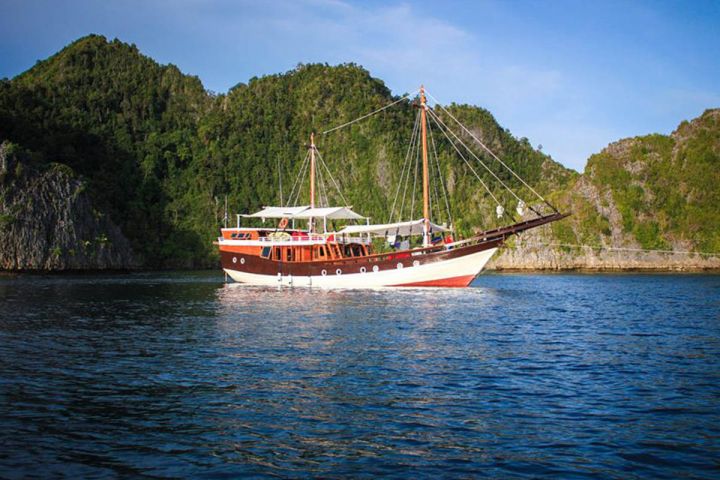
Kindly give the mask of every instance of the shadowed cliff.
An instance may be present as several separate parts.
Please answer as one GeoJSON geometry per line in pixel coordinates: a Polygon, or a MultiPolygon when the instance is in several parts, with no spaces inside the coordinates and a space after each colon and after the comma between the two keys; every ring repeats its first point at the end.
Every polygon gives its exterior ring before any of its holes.
{"type": "Polygon", "coordinates": [[[77,179],[69,167],[59,164],[36,167],[29,156],[19,152],[10,143],[2,143],[0,147],[0,270],[66,270],[125,269],[139,266],[128,241],[117,226],[104,215],[95,209],[83,183],[77,179]]]}

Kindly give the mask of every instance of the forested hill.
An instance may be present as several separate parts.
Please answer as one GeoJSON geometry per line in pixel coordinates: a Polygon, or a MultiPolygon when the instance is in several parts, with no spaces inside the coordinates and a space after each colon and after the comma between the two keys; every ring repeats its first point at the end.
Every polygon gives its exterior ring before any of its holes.
{"type": "MultiPolygon", "coordinates": [[[[197,188],[196,182],[186,182],[185,173],[202,150],[197,134],[199,122],[213,109],[213,101],[197,78],[184,75],[175,66],[161,66],[138,52],[137,48],[118,41],[108,42],[101,36],[90,36],[81,39],[19,76],[0,85],[0,137],[30,151],[38,167],[63,164],[86,185],[99,215],[108,216],[131,241],[133,248],[146,265],[162,264],[165,259],[176,258],[188,261],[202,258],[205,247],[197,232],[187,227],[186,213],[177,202],[177,191],[191,196],[197,188]]],[[[12,224],[6,220],[4,229],[11,230],[12,224]]],[[[14,212],[5,212],[12,219],[14,212]]]]}
{"type": "Polygon", "coordinates": [[[709,109],[693,121],[683,121],[671,135],[655,134],[625,139],[613,143],[599,153],[591,156],[583,174],[556,195],[556,201],[565,210],[574,212],[569,219],[526,235],[494,261],[494,268],[527,269],[658,269],[663,270],[720,269],[720,131],[720,109],[709,109]]]}
{"type": "MultiPolygon", "coordinates": [[[[356,65],[304,65],[284,74],[253,79],[220,96],[207,93],[198,79],[181,73],[174,65],[162,66],[141,54],[135,46],[93,35],[79,40],[19,76],[0,85],[0,140],[11,142],[41,169],[60,163],[85,184],[98,215],[108,216],[130,241],[137,258],[147,267],[212,265],[216,255],[211,242],[221,225],[226,194],[231,212],[247,212],[266,204],[278,204],[278,179],[281,174],[288,191],[305,154],[309,134],[355,118],[395,100],[384,84],[356,65]]],[[[349,202],[360,211],[381,221],[387,217],[416,112],[407,101],[365,122],[318,139],[319,148],[349,202]]],[[[499,127],[487,110],[466,106],[455,106],[453,110],[536,186],[547,192],[571,178],[573,174],[499,127]]],[[[457,225],[468,230],[471,225],[488,225],[494,208],[467,172],[448,154],[440,157],[448,182],[457,225]]],[[[2,228],[9,233],[24,220],[6,210],[2,228]]],[[[52,251],[65,250],[76,250],[59,244],[52,251]]]]}
{"type": "MultiPolygon", "coordinates": [[[[15,78],[0,81],[0,251],[0,269],[37,269],[214,266],[217,258],[212,242],[222,223],[225,196],[232,215],[280,202],[278,184],[282,177],[285,199],[302,164],[310,131],[320,132],[397,100],[382,82],[357,65],[301,65],[288,73],[255,78],[220,95],[207,92],[198,78],[184,74],[172,65],[163,66],[142,55],[135,46],[93,35],[80,39],[15,78]],[[59,223],[55,229],[34,228],[40,218],[59,223]],[[48,192],[69,197],[63,201],[47,202],[48,192]],[[18,202],[19,188],[28,201],[18,202]],[[20,255],[23,249],[33,249],[33,255],[20,255]]],[[[718,231],[707,223],[713,219],[708,202],[716,201],[701,178],[705,163],[717,165],[717,122],[711,112],[706,128],[688,124],[680,153],[678,139],[652,146],[665,163],[646,170],[624,165],[654,161],[654,150],[636,152],[629,163],[606,151],[592,158],[586,176],[571,172],[498,125],[489,112],[474,106],[450,104],[446,107],[536,189],[576,213],[572,221],[540,233],[554,240],[601,243],[619,227],[624,243],[666,247],[715,248],[718,231]],[[602,205],[583,195],[588,185],[613,198],[623,222],[614,222],[602,205]],[[681,183],[667,180],[668,167],[687,175],[681,183]],[[652,188],[671,189],[676,185],[685,185],[675,197],[652,188]],[[659,209],[648,197],[675,199],[659,209]],[[675,221],[682,215],[691,215],[692,222],[675,221]]],[[[350,204],[376,221],[386,221],[402,169],[416,111],[410,101],[403,102],[365,121],[316,138],[320,151],[350,204]]],[[[454,223],[464,233],[496,225],[495,204],[466,166],[437,137],[440,168],[447,182],[454,223]]],[[[513,201],[488,172],[477,170],[509,212],[515,209],[513,201]]],[[[498,169],[497,175],[527,198],[532,198],[511,175],[498,169]]],[[[342,201],[328,188],[330,203],[342,201]]]]}

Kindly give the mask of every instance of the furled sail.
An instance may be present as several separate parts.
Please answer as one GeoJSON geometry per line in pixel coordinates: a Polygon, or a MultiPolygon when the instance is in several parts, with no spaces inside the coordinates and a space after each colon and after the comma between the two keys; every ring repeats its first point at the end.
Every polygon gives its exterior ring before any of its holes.
{"type": "Polygon", "coordinates": [[[351,210],[351,207],[328,207],[312,208],[309,206],[287,207],[268,206],[257,212],[250,214],[243,215],[243,217],[250,218],[284,218],[297,219],[324,218],[332,220],[339,219],[344,219],[361,220],[367,218],[351,210]]]}
{"type": "MultiPolygon", "coordinates": [[[[410,221],[382,224],[358,225],[347,226],[336,233],[341,234],[345,234],[349,235],[362,234],[369,234],[377,236],[385,236],[398,235],[402,236],[417,235],[421,235],[423,232],[424,219],[420,219],[410,221]]],[[[439,232],[448,232],[452,230],[449,228],[432,223],[430,223],[430,233],[439,232]]]]}

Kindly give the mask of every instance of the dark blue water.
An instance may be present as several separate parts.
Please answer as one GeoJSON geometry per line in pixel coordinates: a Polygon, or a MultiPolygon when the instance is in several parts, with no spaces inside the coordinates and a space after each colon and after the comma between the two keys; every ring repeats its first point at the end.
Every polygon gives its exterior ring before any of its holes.
{"type": "Polygon", "coordinates": [[[466,290],[329,291],[249,288],[226,284],[215,274],[148,274],[119,276],[73,276],[0,278],[0,478],[240,477],[553,478],[720,478],[720,275],[484,275],[466,290]]]}

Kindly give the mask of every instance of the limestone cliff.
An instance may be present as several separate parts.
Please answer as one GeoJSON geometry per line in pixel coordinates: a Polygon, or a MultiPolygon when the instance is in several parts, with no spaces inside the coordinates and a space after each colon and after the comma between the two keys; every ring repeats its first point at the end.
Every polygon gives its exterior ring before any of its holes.
{"type": "Polygon", "coordinates": [[[696,270],[720,268],[720,186],[720,109],[712,109],[690,122],[684,122],[670,135],[651,135],[617,141],[590,158],[584,173],[564,192],[558,192],[554,200],[566,211],[572,212],[573,216],[559,223],[530,232],[510,243],[488,266],[495,269],[591,269],[696,270]]]}
{"type": "Polygon", "coordinates": [[[40,168],[33,166],[32,162],[15,152],[16,147],[6,142],[0,145],[0,270],[19,271],[34,271],[127,269],[139,266],[128,241],[113,222],[95,209],[84,189],[84,183],[76,178],[68,167],[57,164],[40,168]]]}
{"type": "Polygon", "coordinates": [[[676,252],[664,251],[642,251],[633,241],[620,242],[615,247],[611,242],[607,247],[599,248],[558,243],[554,237],[550,226],[545,226],[528,232],[509,242],[507,246],[503,247],[487,265],[488,270],[530,271],[537,270],[585,270],[608,271],[632,270],[653,271],[685,271],[716,270],[720,269],[720,256],[706,255],[688,252],[684,250],[676,252]]]}

